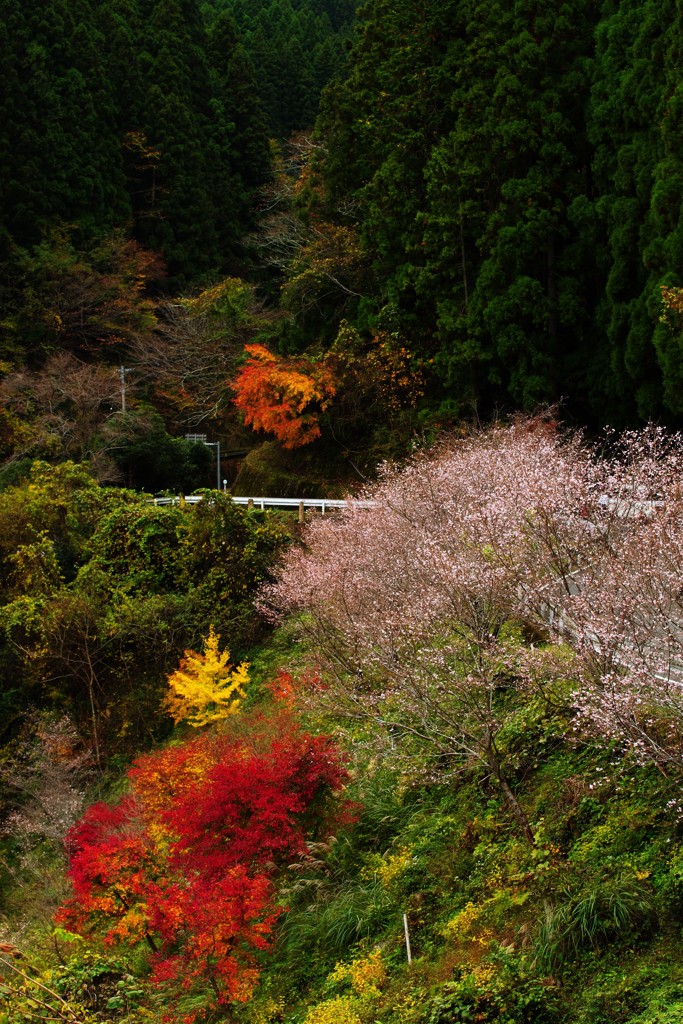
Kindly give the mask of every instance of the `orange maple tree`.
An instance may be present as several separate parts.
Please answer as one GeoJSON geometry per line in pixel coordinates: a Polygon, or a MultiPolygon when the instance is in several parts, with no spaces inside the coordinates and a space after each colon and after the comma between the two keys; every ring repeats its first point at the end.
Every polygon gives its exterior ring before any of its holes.
{"type": "Polygon", "coordinates": [[[249,358],[239,372],[233,386],[237,392],[233,402],[244,415],[245,423],[253,428],[274,434],[286,449],[293,449],[309,443],[320,436],[319,417],[329,406],[336,392],[335,376],[329,360],[321,359],[316,361],[308,357],[278,357],[259,343],[244,346],[249,358]]]}

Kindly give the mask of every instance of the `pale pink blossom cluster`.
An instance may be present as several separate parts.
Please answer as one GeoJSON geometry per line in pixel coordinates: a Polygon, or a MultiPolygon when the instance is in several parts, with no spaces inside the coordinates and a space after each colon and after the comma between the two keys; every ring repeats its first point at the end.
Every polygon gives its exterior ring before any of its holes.
{"type": "Polygon", "coordinates": [[[385,749],[419,760],[431,754],[434,773],[448,771],[473,759],[481,760],[501,785],[516,816],[521,813],[509,791],[497,737],[505,716],[505,694],[557,669],[562,643],[575,649],[571,670],[578,682],[575,713],[583,731],[625,744],[640,757],[683,764],[679,728],[683,714],[681,634],[683,598],[683,508],[678,483],[683,465],[683,441],[655,428],[608,439],[598,453],[576,436],[566,437],[550,422],[535,418],[444,442],[431,453],[415,455],[404,467],[384,467],[379,482],[362,495],[376,504],[312,522],[301,545],[288,551],[276,583],[264,590],[260,601],[273,617],[297,613],[324,670],[323,698],[337,713],[365,721],[384,736],[385,749]]]}
{"type": "Polygon", "coordinates": [[[683,440],[652,427],[641,433],[630,433],[621,438],[616,455],[607,465],[603,510],[608,510],[603,549],[574,576],[575,592],[570,600],[564,602],[567,634],[579,654],[577,669],[581,684],[574,697],[580,726],[596,735],[622,742],[640,762],[654,762],[665,771],[683,766],[683,495],[680,488],[683,471],[683,440]]]}

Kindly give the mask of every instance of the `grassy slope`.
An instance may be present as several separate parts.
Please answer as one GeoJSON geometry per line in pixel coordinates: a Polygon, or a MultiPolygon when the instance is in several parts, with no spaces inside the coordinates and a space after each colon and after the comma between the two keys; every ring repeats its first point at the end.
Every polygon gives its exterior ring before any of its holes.
{"type": "Polygon", "coordinates": [[[414,788],[369,764],[359,766],[357,795],[365,807],[356,826],[328,846],[312,851],[315,863],[286,884],[283,898],[291,908],[279,949],[267,966],[259,995],[239,1016],[249,1022],[304,1021],[311,1024],[447,1024],[452,1021],[553,1022],[660,1024],[683,1020],[683,828],[679,822],[675,784],[654,771],[621,764],[617,753],[566,741],[567,722],[534,700],[526,703],[506,733],[508,752],[515,760],[518,792],[534,825],[538,846],[533,850],[518,834],[501,800],[481,773],[467,771],[448,785],[414,788]],[[414,961],[407,967],[402,924],[404,910],[409,918],[414,961]]]}
{"type": "MultiPolygon", "coordinates": [[[[520,695],[501,738],[516,790],[535,829],[535,849],[521,837],[499,794],[480,769],[468,768],[447,784],[416,785],[373,760],[361,736],[347,735],[345,741],[353,754],[358,820],[331,840],[311,848],[309,862],[285,873],[280,900],[289,907],[276,953],[264,957],[262,981],[252,1002],[232,1009],[227,1018],[245,1024],[441,1024],[478,1021],[505,1024],[670,1024],[683,1021],[683,814],[677,783],[653,770],[622,763],[617,753],[571,739],[571,724],[563,709],[551,710],[538,697],[520,695]],[[408,916],[414,960],[408,967],[403,932],[403,912],[408,916]]],[[[128,1024],[159,1023],[164,1009],[141,982],[140,998],[118,1011],[102,997],[96,1019],[128,1024]]],[[[256,687],[293,654],[286,628],[253,658],[256,687]]],[[[110,958],[81,948],[66,991],[71,993],[79,971],[112,973],[110,958]]],[[[121,951],[125,984],[136,986],[133,975],[145,974],[145,955],[121,951]]]]}

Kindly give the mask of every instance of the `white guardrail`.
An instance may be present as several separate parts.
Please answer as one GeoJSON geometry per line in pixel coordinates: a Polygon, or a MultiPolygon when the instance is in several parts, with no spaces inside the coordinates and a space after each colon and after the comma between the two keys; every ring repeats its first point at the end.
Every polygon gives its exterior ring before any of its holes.
{"type": "MultiPolygon", "coordinates": [[[[304,511],[308,509],[318,509],[324,515],[327,510],[347,508],[351,506],[364,508],[375,507],[377,503],[371,500],[337,499],[262,497],[248,497],[227,495],[233,503],[263,510],[267,508],[280,508],[304,511]]],[[[203,500],[204,495],[190,495],[185,497],[179,496],[156,498],[151,499],[155,505],[170,505],[195,504],[203,500]]]]}
{"type": "MultiPolygon", "coordinates": [[[[352,506],[360,508],[376,507],[378,502],[368,499],[292,498],[259,496],[253,497],[231,495],[225,491],[219,492],[227,495],[234,504],[263,509],[269,508],[298,509],[301,517],[306,509],[318,509],[324,515],[327,510],[342,509],[352,506]]],[[[619,515],[628,516],[643,514],[650,515],[665,503],[660,500],[655,500],[636,502],[622,502],[604,497],[599,499],[599,503],[607,506],[619,515]]],[[[162,497],[150,499],[155,505],[168,506],[195,504],[203,500],[204,494],[197,495],[162,497]]]]}

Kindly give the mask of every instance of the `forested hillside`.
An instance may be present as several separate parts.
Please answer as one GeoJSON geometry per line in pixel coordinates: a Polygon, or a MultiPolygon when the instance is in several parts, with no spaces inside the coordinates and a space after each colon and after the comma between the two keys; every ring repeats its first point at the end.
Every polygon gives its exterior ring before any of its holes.
{"type": "Polygon", "coordinates": [[[679,1024],[683,1019],[683,666],[681,581],[683,558],[683,422],[683,147],[680,5],[667,0],[516,2],[469,0],[325,0],[0,0],[0,1024],[679,1024]],[[236,505],[224,490],[240,495],[363,496],[344,511],[309,520],[236,505]]]}
{"type": "Polygon", "coordinates": [[[324,209],[357,232],[371,280],[362,285],[361,316],[371,324],[383,308],[395,310],[401,330],[412,346],[435,359],[435,375],[456,414],[475,401],[484,412],[497,403],[520,407],[565,396],[581,421],[622,421],[661,415],[676,421],[680,415],[679,340],[661,322],[660,284],[681,284],[681,30],[676,4],[623,3],[485,4],[458,0],[419,5],[377,2],[365,6],[346,81],[328,91],[318,133],[327,150],[320,162],[324,209]]]}
{"type": "MultiPolygon", "coordinates": [[[[4,457],[80,458],[115,449],[118,469],[104,459],[99,478],[143,485],[121,450],[137,439],[204,431],[239,451],[256,444],[243,422],[278,440],[271,471],[292,473],[286,450],[315,442],[300,467],[302,478],[348,477],[404,450],[410,437],[468,417],[563,400],[570,416],[588,426],[636,424],[650,418],[679,424],[681,193],[679,27],[675,10],[643,3],[482,6],[470,2],[366,4],[352,32],[353,4],[136,2],[24,7],[7,2],[3,8],[2,351],[5,396],[4,457]],[[115,445],[99,428],[113,412],[115,379],[101,375],[100,425],[85,446],[46,442],[42,412],[52,382],[88,371],[63,359],[65,351],[87,367],[129,367],[129,412],[148,410],[115,445]],[[285,388],[283,429],[276,427],[278,399],[240,395],[239,365],[252,366],[243,345],[261,344],[285,388]],[[11,376],[26,369],[40,378],[28,381],[11,376]],[[316,428],[298,430],[299,416],[316,428]]],[[[59,408],[69,423],[83,418],[71,385],[59,408]]],[[[187,486],[170,473],[165,486],[187,486]]]]}
{"type": "Polygon", "coordinates": [[[136,241],[163,254],[171,274],[188,281],[210,270],[234,268],[240,235],[250,218],[249,195],[266,177],[269,161],[265,127],[254,97],[254,85],[228,18],[217,20],[210,32],[204,27],[198,5],[192,2],[91,3],[87,0],[75,5],[57,2],[37,7],[3,2],[2,15],[3,44],[2,177],[1,211],[6,259],[12,259],[12,246],[36,246],[59,224],[77,226],[81,240],[93,239],[114,228],[129,228],[136,241]]]}
{"type": "Polygon", "coordinates": [[[0,934],[0,1013],[5,1024],[58,1020],[75,1024],[193,1024],[204,1020],[251,1024],[486,1024],[676,1024],[683,1013],[683,949],[680,930],[683,848],[680,576],[683,565],[682,440],[653,427],[613,440],[610,458],[541,418],[454,438],[385,472],[360,506],[311,522],[299,538],[262,512],[241,510],[214,493],[197,508],[156,508],[130,492],[101,488],[73,466],[0,495],[2,524],[4,667],[2,930],[0,934]],[[278,630],[265,641],[254,612],[253,596],[263,617],[278,630]]]}
{"type": "Polygon", "coordinates": [[[320,92],[343,64],[343,42],[350,36],[357,0],[230,0],[204,0],[202,7],[209,22],[227,12],[233,17],[239,29],[241,41],[253,67],[257,69],[255,89],[267,115],[271,133],[282,140],[294,131],[310,129],[316,117],[320,92]]]}

